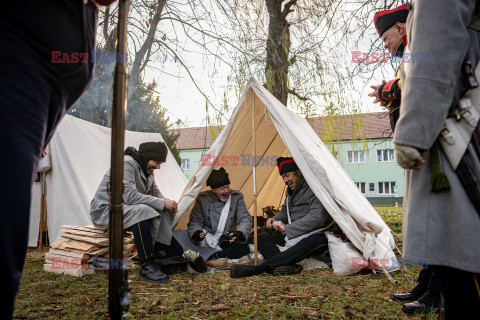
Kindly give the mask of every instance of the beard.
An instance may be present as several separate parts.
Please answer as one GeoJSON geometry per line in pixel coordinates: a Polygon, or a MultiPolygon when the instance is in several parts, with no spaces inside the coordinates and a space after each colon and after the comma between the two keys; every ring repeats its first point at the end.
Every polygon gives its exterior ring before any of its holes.
{"type": "Polygon", "coordinates": [[[220,195],[219,200],[223,202],[226,202],[228,198],[228,195],[230,194],[226,193],[225,195],[223,194],[220,195]]]}
{"type": "Polygon", "coordinates": [[[156,170],[156,167],[151,165],[147,164],[146,168],[146,172],[150,175],[151,174],[153,174],[154,170],[155,168],[156,170]]]}

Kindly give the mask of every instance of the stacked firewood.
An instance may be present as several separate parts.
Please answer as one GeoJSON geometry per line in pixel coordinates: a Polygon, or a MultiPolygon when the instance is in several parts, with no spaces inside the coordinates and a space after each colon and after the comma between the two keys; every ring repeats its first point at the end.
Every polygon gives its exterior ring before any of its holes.
{"type": "Polygon", "coordinates": [[[61,274],[67,274],[79,277],[88,274],[92,274],[97,271],[103,271],[108,270],[110,266],[122,268],[129,268],[132,264],[132,259],[135,257],[133,236],[131,232],[126,232],[124,236],[124,252],[122,261],[111,261],[109,258],[109,238],[107,232],[91,226],[80,227],[76,226],[64,225],[61,237],[65,239],[50,244],[50,248],[49,252],[45,254],[45,259],[44,270],[50,272],[61,274]]]}

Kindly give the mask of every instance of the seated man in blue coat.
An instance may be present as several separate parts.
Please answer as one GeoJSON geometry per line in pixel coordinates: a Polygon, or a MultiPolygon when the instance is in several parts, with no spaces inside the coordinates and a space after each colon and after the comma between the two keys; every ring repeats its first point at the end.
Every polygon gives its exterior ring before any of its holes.
{"type": "Polygon", "coordinates": [[[324,232],[335,230],[335,223],[308,185],[293,158],[280,157],[276,160],[279,172],[288,188],[285,201],[279,213],[273,217],[268,219],[266,223],[266,228],[276,230],[286,234],[285,238],[280,238],[267,234],[258,236],[258,248],[265,260],[262,264],[255,266],[238,264],[231,267],[230,274],[232,278],[239,278],[257,275],[266,272],[278,275],[301,273],[302,267],[295,264],[310,256],[323,254],[328,248],[328,242],[324,232]],[[287,247],[282,253],[278,246],[287,247]]]}

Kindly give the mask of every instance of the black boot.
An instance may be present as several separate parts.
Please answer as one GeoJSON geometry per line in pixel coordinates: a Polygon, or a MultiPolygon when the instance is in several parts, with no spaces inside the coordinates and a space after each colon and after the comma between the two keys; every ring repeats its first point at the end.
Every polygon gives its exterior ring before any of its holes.
{"type": "Polygon", "coordinates": [[[272,274],[275,276],[292,275],[300,273],[303,269],[304,268],[300,265],[296,264],[292,265],[289,265],[281,266],[274,268],[272,274]]]}
{"type": "Polygon", "coordinates": [[[407,313],[412,314],[417,313],[438,312],[439,299],[440,297],[431,293],[432,292],[428,291],[417,300],[413,302],[407,303],[402,306],[402,310],[407,313]]]}
{"type": "Polygon", "coordinates": [[[165,258],[167,255],[168,245],[162,243],[156,242],[154,244],[154,249],[156,258],[158,259],[165,258]]]}
{"type": "Polygon", "coordinates": [[[174,257],[170,257],[159,259],[155,259],[155,261],[159,266],[162,271],[163,272],[168,275],[179,273],[187,271],[187,264],[188,262],[184,257],[180,256],[172,256],[174,257]]]}
{"type": "Polygon", "coordinates": [[[148,259],[140,264],[140,277],[141,279],[149,282],[161,284],[161,283],[165,283],[169,282],[169,277],[161,271],[159,266],[157,264],[153,259],[148,259]]]}
{"type": "Polygon", "coordinates": [[[257,266],[247,265],[236,264],[230,267],[230,274],[232,278],[240,278],[252,276],[256,275],[260,275],[261,273],[269,271],[268,270],[268,266],[262,264],[257,266]]]}
{"type": "Polygon", "coordinates": [[[416,286],[411,290],[407,293],[395,294],[393,294],[393,300],[404,302],[411,302],[415,301],[421,297],[427,291],[426,287],[422,286],[419,284],[416,286]]]}

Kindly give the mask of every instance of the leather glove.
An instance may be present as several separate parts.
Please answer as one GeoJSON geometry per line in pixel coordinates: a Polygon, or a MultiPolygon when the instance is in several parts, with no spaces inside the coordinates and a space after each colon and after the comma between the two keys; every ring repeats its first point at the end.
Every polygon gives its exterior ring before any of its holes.
{"type": "Polygon", "coordinates": [[[395,159],[398,165],[405,169],[408,169],[414,165],[415,165],[415,159],[417,159],[420,155],[420,153],[416,148],[408,146],[402,145],[394,144],[394,153],[395,159]]]}
{"type": "Polygon", "coordinates": [[[195,231],[191,237],[192,240],[196,242],[201,242],[203,240],[200,236],[200,235],[202,232],[202,230],[198,230],[196,231],[195,231]]]}
{"type": "Polygon", "coordinates": [[[240,231],[235,231],[234,233],[234,237],[236,237],[235,243],[236,242],[244,243],[246,240],[246,238],[244,234],[240,231]]]}

